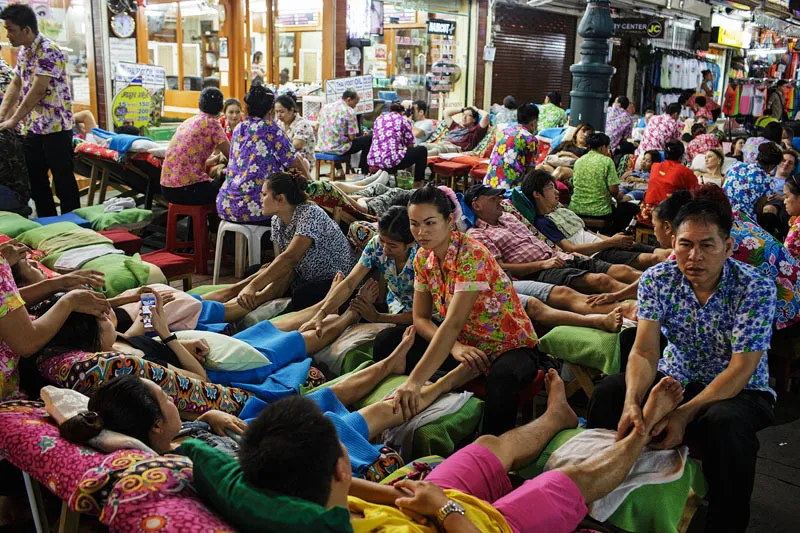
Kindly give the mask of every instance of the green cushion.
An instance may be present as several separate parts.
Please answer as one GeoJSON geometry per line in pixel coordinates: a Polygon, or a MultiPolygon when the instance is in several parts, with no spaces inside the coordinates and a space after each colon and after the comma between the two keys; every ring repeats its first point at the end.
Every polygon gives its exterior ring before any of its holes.
{"type": "Polygon", "coordinates": [[[91,222],[94,230],[99,231],[107,229],[114,226],[128,226],[136,224],[149,222],[152,218],[152,211],[143,209],[134,208],[126,209],[116,212],[105,212],[103,204],[99,205],[85,207],[74,210],[75,214],[91,222]]]}
{"type": "MultiPolygon", "coordinates": [[[[688,458],[682,478],[670,483],[654,485],[645,485],[634,490],[608,520],[614,526],[633,533],[646,532],[676,532],[691,488],[699,497],[704,497],[707,491],[707,486],[699,464],[695,459],[688,458]]],[[[549,443],[536,462],[517,472],[522,478],[530,479],[541,473],[553,452],[584,429],[578,428],[560,432],[549,443]]]]}
{"type": "Polygon", "coordinates": [[[620,353],[619,334],[604,332],[596,329],[571,326],[558,326],[540,338],[539,349],[543,352],[563,360],[599,370],[608,375],[619,373],[620,363],[620,353]]]}
{"type": "Polygon", "coordinates": [[[536,213],[529,200],[524,195],[522,192],[515,188],[511,190],[511,202],[517,209],[531,224],[535,224],[536,213]]]}
{"type": "Polygon", "coordinates": [[[348,510],[342,506],[326,510],[321,506],[310,502],[274,493],[270,494],[254,489],[245,482],[237,459],[194,439],[182,443],[182,449],[193,462],[194,485],[199,495],[211,505],[222,517],[239,531],[258,533],[283,533],[352,532],[348,510]]]}
{"type": "Polygon", "coordinates": [[[188,291],[187,292],[188,294],[201,296],[222,288],[226,288],[230,286],[230,284],[221,284],[219,285],[206,285],[195,287],[188,291]]]}
{"type": "Polygon", "coordinates": [[[42,226],[38,223],[14,213],[0,212],[0,234],[6,235],[12,238],[17,238],[20,234],[32,229],[42,226]]]}
{"type": "MultiPolygon", "coordinates": [[[[136,254],[132,257],[119,254],[112,254],[93,259],[82,266],[80,270],[96,270],[105,274],[105,282],[100,291],[109,299],[127,290],[140,287],[147,284],[150,276],[150,267],[141,261],[140,255],[136,254]]],[[[62,254],[53,254],[43,258],[42,263],[50,269],[62,254]]]]}
{"type": "MultiPolygon", "coordinates": [[[[483,401],[473,397],[457,412],[443,417],[436,421],[422,426],[415,432],[412,450],[412,456],[417,457],[431,455],[449,456],[462,441],[473,436],[478,429],[483,413],[483,401]]],[[[408,377],[395,375],[385,379],[369,394],[360,401],[356,403],[353,409],[358,409],[379,402],[388,394],[403,383],[408,377]]]]}
{"type": "MultiPolygon", "coordinates": [[[[17,236],[19,241],[34,249],[40,249],[39,246],[45,239],[79,228],[80,227],[71,222],[59,222],[52,224],[32,228],[17,236]]],[[[0,217],[1,219],[6,217],[0,217]]]]}
{"type": "Polygon", "coordinates": [[[342,364],[341,372],[344,374],[352,372],[368,361],[373,361],[373,341],[366,344],[350,350],[345,355],[342,364]]]}

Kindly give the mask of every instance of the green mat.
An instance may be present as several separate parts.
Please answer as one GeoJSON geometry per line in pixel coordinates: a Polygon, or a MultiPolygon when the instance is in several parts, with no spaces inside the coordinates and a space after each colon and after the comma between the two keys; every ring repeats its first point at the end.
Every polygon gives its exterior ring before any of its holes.
{"type": "Polygon", "coordinates": [[[591,328],[568,326],[558,326],[540,338],[539,349],[543,352],[563,360],[599,370],[608,375],[619,373],[620,363],[620,354],[619,333],[610,333],[591,328]]]}
{"type": "MultiPolygon", "coordinates": [[[[634,490],[611,517],[608,522],[617,527],[633,533],[655,532],[662,533],[676,532],[691,488],[700,498],[705,496],[707,489],[705,480],[698,462],[691,458],[687,460],[683,476],[679,479],[670,483],[655,485],[645,485],[634,490]]],[[[585,429],[579,428],[562,431],[551,440],[536,462],[516,473],[525,479],[530,479],[542,473],[545,466],[551,455],[567,441],[585,429]]]]}

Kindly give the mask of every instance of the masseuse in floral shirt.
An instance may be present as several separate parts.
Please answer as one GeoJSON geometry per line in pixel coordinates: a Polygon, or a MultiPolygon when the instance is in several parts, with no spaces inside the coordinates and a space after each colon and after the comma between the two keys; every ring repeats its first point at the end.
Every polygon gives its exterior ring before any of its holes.
{"type": "Polygon", "coordinates": [[[48,172],[52,174],[63,214],[80,207],[79,192],[73,169],[72,131],[74,126],[72,111],[72,98],[67,76],[65,55],[57,45],[39,33],[35,12],[26,4],[9,4],[0,14],[12,46],[22,48],[18,55],[14,78],[7,90],[0,109],[0,130],[12,130],[24,119],[25,143],[25,154],[32,194],[39,217],[58,215],[50,187],[48,172]]]}
{"type": "Polygon", "coordinates": [[[510,189],[521,184],[524,175],[528,169],[535,166],[538,150],[537,137],[533,134],[536,130],[539,113],[537,106],[533,104],[524,104],[517,109],[517,124],[507,126],[499,136],[491,154],[488,170],[483,183],[494,188],[510,189]]]}
{"type": "Polygon", "coordinates": [[[415,180],[420,186],[424,179],[427,157],[427,148],[423,146],[414,146],[414,137],[410,120],[403,115],[404,107],[399,101],[393,101],[390,106],[390,112],[382,114],[375,120],[373,132],[373,140],[367,159],[368,164],[385,170],[391,170],[408,168],[414,165],[415,180]]]}

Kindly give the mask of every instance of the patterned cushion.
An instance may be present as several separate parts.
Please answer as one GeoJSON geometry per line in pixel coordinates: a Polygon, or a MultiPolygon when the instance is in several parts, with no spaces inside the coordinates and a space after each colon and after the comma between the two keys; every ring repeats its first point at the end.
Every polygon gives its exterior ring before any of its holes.
{"type": "Polygon", "coordinates": [[[437,124],[427,142],[432,143],[437,142],[443,139],[447,132],[448,128],[445,120],[442,120],[437,124]]]}
{"type": "Polygon", "coordinates": [[[100,521],[116,533],[152,532],[167,533],[180,533],[190,531],[221,533],[236,531],[216,515],[199,499],[193,487],[192,462],[188,458],[168,455],[139,462],[129,468],[114,486],[102,511],[100,521]]]}
{"type": "Polygon", "coordinates": [[[361,250],[363,251],[367,244],[378,231],[377,223],[373,222],[357,221],[350,225],[347,235],[348,240],[357,250],[361,250]]]}
{"type": "Polygon", "coordinates": [[[48,416],[43,402],[16,401],[0,404],[0,455],[44,485],[61,499],[68,502],[73,511],[98,515],[102,507],[105,492],[115,472],[152,455],[138,450],[121,450],[106,454],[72,443],[60,437],[58,428],[48,416]]]}
{"type": "Polygon", "coordinates": [[[486,158],[490,157],[496,141],[495,131],[496,133],[496,127],[490,127],[485,136],[471,152],[469,152],[471,155],[475,155],[481,158],[486,158]]]}
{"type": "Polygon", "coordinates": [[[154,382],[167,392],[181,411],[199,414],[215,409],[235,414],[239,413],[250,395],[247,391],[231,387],[226,387],[175,374],[173,371],[140,358],[116,352],[91,353],[83,352],[68,352],[52,358],[39,357],[38,364],[40,373],[51,383],[57,386],[70,388],[89,395],[102,383],[115,376],[123,374],[134,374],[154,382]]]}
{"type": "Polygon", "coordinates": [[[340,207],[345,212],[358,219],[374,221],[378,218],[361,212],[345,201],[343,197],[343,193],[337,189],[328,181],[314,181],[309,184],[306,191],[309,196],[309,199],[321,207],[331,210],[340,207]]]}
{"type": "Polygon", "coordinates": [[[86,142],[85,142],[75,146],[75,153],[86,157],[89,159],[95,159],[114,163],[119,162],[119,152],[101,146],[86,142]]]}

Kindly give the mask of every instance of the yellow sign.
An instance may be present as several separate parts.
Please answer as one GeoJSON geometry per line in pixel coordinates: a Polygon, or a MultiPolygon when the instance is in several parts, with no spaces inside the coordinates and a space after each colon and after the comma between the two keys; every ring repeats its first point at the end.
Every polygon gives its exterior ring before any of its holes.
{"type": "Polygon", "coordinates": [[[712,30],[716,32],[716,38],[713,42],[723,45],[740,48],[744,47],[744,33],[742,30],[738,30],[722,27],[717,27],[712,30]]]}
{"type": "Polygon", "coordinates": [[[149,91],[141,85],[129,85],[117,94],[114,99],[112,105],[112,112],[114,125],[118,127],[128,124],[140,128],[148,125],[152,108],[152,100],[149,91]]]}

